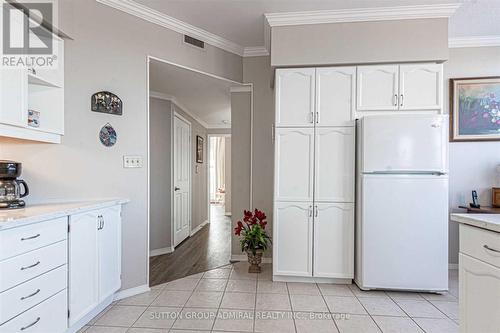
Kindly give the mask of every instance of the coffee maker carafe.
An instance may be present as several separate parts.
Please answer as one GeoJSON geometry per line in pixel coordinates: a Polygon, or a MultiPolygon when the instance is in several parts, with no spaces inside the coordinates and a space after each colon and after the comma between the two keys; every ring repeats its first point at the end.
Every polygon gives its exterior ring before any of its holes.
{"type": "Polygon", "coordinates": [[[21,199],[29,194],[29,188],[24,180],[16,179],[21,175],[22,167],[21,163],[15,162],[14,161],[0,160],[0,209],[6,209],[21,208],[25,207],[25,202],[21,199]]]}

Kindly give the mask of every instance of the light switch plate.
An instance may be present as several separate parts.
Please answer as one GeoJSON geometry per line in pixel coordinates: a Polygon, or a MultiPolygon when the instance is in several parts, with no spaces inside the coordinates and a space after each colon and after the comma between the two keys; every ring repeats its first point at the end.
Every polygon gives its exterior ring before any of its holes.
{"type": "Polygon", "coordinates": [[[142,156],[138,156],[126,155],[124,156],[123,157],[123,167],[126,168],[142,168],[143,164],[143,160],[142,156]]]}

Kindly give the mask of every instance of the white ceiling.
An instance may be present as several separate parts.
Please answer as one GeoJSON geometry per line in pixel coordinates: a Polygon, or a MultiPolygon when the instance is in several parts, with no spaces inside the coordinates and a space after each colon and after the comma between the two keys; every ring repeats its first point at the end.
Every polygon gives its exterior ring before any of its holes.
{"type": "Polygon", "coordinates": [[[241,86],[240,84],[207,75],[155,60],[151,60],[150,65],[150,91],[162,94],[164,98],[174,97],[176,104],[202,123],[202,125],[208,128],[226,128],[231,126],[223,123],[224,120],[230,122],[231,117],[230,94],[230,88],[241,86]]]}
{"type": "Polygon", "coordinates": [[[231,41],[244,47],[264,46],[264,13],[270,13],[304,11],[342,9],[384,7],[437,4],[462,2],[462,7],[450,18],[450,37],[462,37],[488,35],[500,35],[500,25],[498,21],[500,14],[500,0],[136,0],[134,1],[231,41]]]}

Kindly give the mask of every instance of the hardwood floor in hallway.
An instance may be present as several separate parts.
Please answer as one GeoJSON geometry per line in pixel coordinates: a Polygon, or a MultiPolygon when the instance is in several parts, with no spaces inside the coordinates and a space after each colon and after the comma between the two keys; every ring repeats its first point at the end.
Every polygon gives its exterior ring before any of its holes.
{"type": "Polygon", "coordinates": [[[231,222],[230,218],[224,215],[224,207],[219,205],[211,205],[211,222],[194,235],[188,238],[179,245],[178,245],[173,253],[150,257],[150,287],[174,280],[190,275],[202,272],[229,264],[230,258],[230,246],[231,222]]]}

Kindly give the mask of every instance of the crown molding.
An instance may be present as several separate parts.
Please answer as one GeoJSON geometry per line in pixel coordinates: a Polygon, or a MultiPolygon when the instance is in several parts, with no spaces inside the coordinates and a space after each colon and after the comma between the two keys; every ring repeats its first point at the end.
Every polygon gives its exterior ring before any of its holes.
{"type": "Polygon", "coordinates": [[[492,36],[483,36],[461,37],[449,38],[449,47],[452,48],[480,47],[487,47],[500,46],[500,35],[496,35],[492,36]]]}
{"type": "Polygon", "coordinates": [[[253,47],[244,47],[243,56],[244,57],[250,57],[267,56],[270,54],[269,53],[268,49],[264,46],[257,46],[253,47]]]}
{"type": "Polygon", "coordinates": [[[131,0],[95,0],[100,3],[142,19],[177,32],[181,34],[186,34],[201,40],[208,44],[243,57],[244,51],[243,46],[228,40],[222,37],[209,32],[167,15],[131,0]]]}
{"type": "Polygon", "coordinates": [[[451,4],[422,5],[368,8],[313,11],[274,13],[264,14],[268,22],[271,27],[299,25],[351,22],[378,21],[414,19],[433,18],[449,18],[461,4],[457,3],[451,4]]]}
{"type": "Polygon", "coordinates": [[[176,99],[176,97],[171,95],[155,91],[150,91],[149,95],[151,99],[152,98],[155,98],[165,100],[167,100],[174,104],[196,121],[206,128],[210,128],[208,124],[196,115],[189,111],[189,109],[187,108],[181,103],[176,99]]]}

